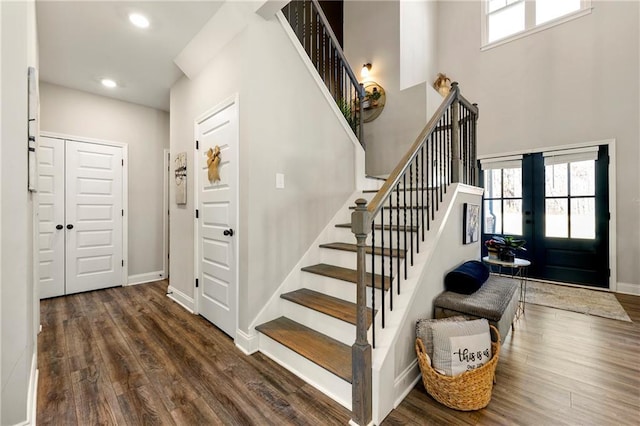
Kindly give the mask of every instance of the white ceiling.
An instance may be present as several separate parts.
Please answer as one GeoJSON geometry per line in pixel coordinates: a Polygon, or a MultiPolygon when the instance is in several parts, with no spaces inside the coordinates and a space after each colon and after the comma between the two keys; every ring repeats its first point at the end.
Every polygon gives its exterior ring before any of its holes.
{"type": "Polygon", "coordinates": [[[222,5],[224,1],[144,1],[140,2],[120,1],[59,1],[37,0],[36,5],[39,46],[40,80],[80,90],[169,111],[169,90],[175,81],[183,75],[173,60],[222,5]],[[150,28],[140,30],[129,23],[128,15],[132,12],[143,13],[150,21],[150,28]],[[101,86],[100,80],[106,77],[115,80],[119,86],[113,90],[101,86]]]}

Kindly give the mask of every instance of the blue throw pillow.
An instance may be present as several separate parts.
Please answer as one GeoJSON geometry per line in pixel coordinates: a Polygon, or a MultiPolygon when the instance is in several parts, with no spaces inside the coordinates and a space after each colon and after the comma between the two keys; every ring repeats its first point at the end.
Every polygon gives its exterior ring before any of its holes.
{"type": "Polygon", "coordinates": [[[445,288],[447,291],[451,291],[462,294],[471,294],[480,289],[482,285],[489,277],[489,269],[482,262],[473,260],[465,262],[452,271],[447,274],[445,278],[445,288]]]}

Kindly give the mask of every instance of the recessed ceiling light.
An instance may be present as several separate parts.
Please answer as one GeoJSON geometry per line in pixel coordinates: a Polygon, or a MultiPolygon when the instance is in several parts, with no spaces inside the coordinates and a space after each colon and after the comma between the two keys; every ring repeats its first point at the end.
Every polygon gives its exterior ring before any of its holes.
{"type": "Polygon", "coordinates": [[[117,87],[117,83],[113,80],[105,78],[101,80],[102,85],[109,88],[113,88],[117,87]]]}
{"type": "Polygon", "coordinates": [[[133,13],[129,15],[129,19],[132,24],[140,28],[145,28],[149,27],[149,20],[144,16],[140,14],[136,13],[133,13]]]}

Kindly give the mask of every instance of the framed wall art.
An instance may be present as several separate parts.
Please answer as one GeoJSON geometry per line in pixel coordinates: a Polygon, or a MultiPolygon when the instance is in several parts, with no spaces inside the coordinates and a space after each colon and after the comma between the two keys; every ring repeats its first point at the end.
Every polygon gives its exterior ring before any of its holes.
{"type": "Polygon", "coordinates": [[[479,241],[479,224],[480,206],[475,204],[464,203],[463,208],[463,244],[470,244],[479,241]]]}
{"type": "Polygon", "coordinates": [[[187,152],[177,153],[175,160],[175,202],[179,205],[183,205],[187,203],[187,152]]]}

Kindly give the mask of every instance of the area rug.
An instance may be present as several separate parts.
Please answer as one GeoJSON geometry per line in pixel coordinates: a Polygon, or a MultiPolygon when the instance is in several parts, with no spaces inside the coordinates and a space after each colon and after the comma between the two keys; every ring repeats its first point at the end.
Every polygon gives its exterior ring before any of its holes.
{"type": "Polygon", "coordinates": [[[559,309],[582,313],[623,321],[632,322],[622,306],[620,304],[613,293],[606,292],[533,281],[527,281],[526,302],[532,304],[547,306],[559,309]]]}

